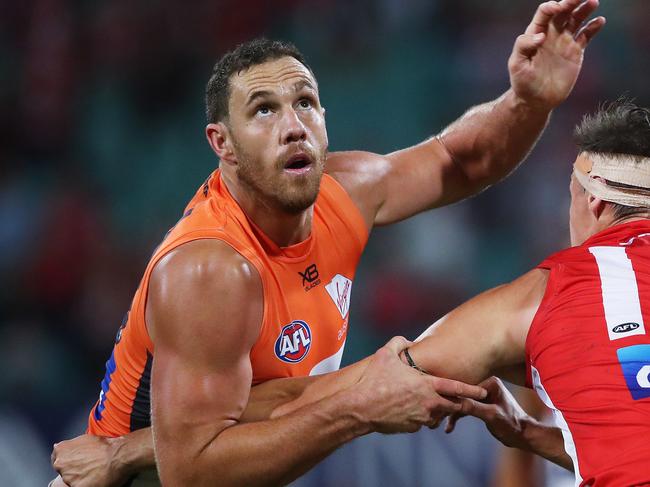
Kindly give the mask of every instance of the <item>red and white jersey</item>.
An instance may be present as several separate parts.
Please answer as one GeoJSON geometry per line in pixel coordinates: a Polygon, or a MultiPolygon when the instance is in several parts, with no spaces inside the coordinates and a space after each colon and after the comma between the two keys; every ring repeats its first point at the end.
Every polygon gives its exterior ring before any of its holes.
{"type": "Polygon", "coordinates": [[[643,220],[614,226],[594,235],[582,245],[564,250],[546,259],[537,267],[550,270],[546,292],[529,330],[526,345],[527,381],[553,413],[556,425],[562,428],[566,450],[573,460],[577,486],[617,486],[650,485],[650,323],[650,221],[643,220]]]}

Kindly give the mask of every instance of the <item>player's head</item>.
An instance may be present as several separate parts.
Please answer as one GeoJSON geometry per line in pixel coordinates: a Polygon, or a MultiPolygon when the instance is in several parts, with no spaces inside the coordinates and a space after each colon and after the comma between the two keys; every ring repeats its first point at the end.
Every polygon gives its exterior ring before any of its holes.
{"type": "Polygon", "coordinates": [[[595,114],[585,116],[575,131],[574,137],[580,152],[575,162],[571,183],[570,227],[572,244],[577,245],[604,228],[631,218],[648,218],[650,205],[650,110],[638,106],[630,100],[621,99],[616,102],[602,106],[595,114]]]}
{"type": "Polygon", "coordinates": [[[241,45],[225,55],[216,63],[206,89],[207,136],[210,144],[221,160],[222,172],[233,177],[242,188],[263,204],[290,213],[298,213],[311,206],[317,197],[325,161],[328,143],[323,110],[320,103],[317,82],[301,53],[291,44],[263,39],[257,39],[241,45]]]}

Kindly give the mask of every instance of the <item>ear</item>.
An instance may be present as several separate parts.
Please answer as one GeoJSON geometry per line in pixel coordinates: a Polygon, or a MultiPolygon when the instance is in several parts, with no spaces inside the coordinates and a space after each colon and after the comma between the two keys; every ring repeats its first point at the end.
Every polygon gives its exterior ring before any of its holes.
{"type": "Polygon", "coordinates": [[[596,220],[600,219],[601,216],[606,207],[606,202],[601,199],[596,197],[591,194],[588,194],[588,204],[589,210],[596,220]]]}
{"type": "Polygon", "coordinates": [[[233,141],[229,130],[225,123],[221,122],[216,123],[210,123],[206,126],[205,133],[209,144],[220,160],[222,162],[229,164],[236,164],[236,160],[233,148],[233,141]]]}

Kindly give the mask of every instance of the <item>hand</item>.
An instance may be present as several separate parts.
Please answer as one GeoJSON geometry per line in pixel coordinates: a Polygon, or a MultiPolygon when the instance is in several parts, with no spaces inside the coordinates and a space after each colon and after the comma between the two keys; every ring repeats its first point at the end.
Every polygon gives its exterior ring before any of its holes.
{"type": "Polygon", "coordinates": [[[474,416],[484,421],[488,429],[493,436],[506,446],[529,450],[528,443],[524,437],[525,426],[537,422],[525,412],[499,378],[491,377],[479,384],[487,390],[488,394],[483,402],[467,400],[462,403],[462,411],[449,417],[445,431],[448,433],[452,432],[458,419],[467,415],[474,416]]]}
{"type": "Polygon", "coordinates": [[[586,23],[584,22],[598,6],[598,0],[562,0],[542,3],[537,10],[525,33],[518,37],[508,62],[511,85],[514,92],[519,98],[534,106],[539,106],[549,110],[554,108],[566,99],[572,90],[580,71],[586,46],[605,24],[605,17],[597,17],[586,23]]]}
{"type": "Polygon", "coordinates": [[[61,476],[64,482],[70,487],[113,487],[121,485],[127,481],[130,474],[115,461],[115,456],[119,443],[120,438],[108,438],[90,435],[83,435],[71,440],[63,441],[54,445],[51,459],[53,467],[61,476]]]}
{"type": "Polygon", "coordinates": [[[398,354],[413,344],[402,337],[395,337],[375,353],[357,384],[352,386],[357,394],[362,398],[361,415],[371,424],[372,430],[387,434],[405,432],[415,432],[423,426],[436,427],[444,416],[461,411],[463,398],[481,399],[486,397],[486,391],[481,387],[466,384],[452,380],[435,377],[418,372],[401,361],[398,354]]]}

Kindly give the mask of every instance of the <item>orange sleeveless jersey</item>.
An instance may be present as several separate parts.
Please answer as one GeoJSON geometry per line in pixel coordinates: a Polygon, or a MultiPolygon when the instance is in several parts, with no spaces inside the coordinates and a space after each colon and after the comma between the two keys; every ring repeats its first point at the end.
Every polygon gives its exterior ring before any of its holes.
{"type": "Polygon", "coordinates": [[[113,351],[108,361],[99,399],[89,415],[89,433],[104,436],[118,436],[150,425],[150,374],[154,350],[145,322],[145,306],[150,276],[155,266],[166,254],[183,244],[197,239],[216,238],[226,242],[250,262],[259,272],[263,286],[264,300],[263,319],[259,336],[250,353],[253,372],[253,384],[275,378],[318,374],[338,369],[347,336],[351,287],[357,264],[368,237],[368,233],[361,214],[344,189],[330,176],[324,175],[315,205],[311,236],[306,240],[291,247],[279,248],[248,219],[231,195],[216,170],[190,201],[180,221],[168,233],[151,258],[129,310],[118,332],[113,351]]]}

